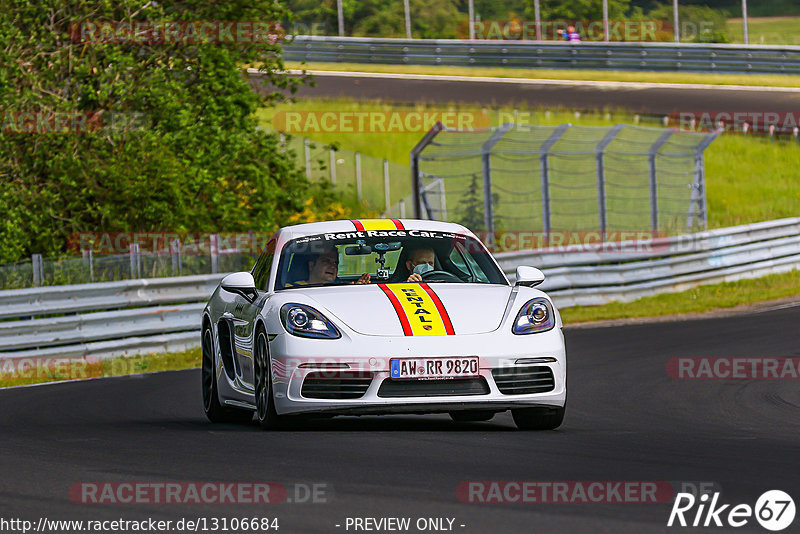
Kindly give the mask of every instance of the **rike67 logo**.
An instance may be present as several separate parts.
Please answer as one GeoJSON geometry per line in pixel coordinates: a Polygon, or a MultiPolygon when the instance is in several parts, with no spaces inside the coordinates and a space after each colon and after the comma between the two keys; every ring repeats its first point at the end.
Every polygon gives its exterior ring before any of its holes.
{"type": "Polygon", "coordinates": [[[692,493],[677,493],[668,521],[666,526],[697,527],[729,527],[738,528],[747,525],[753,517],[764,528],[771,531],[782,531],[792,524],[796,512],[794,500],[786,493],[780,490],[770,490],[760,496],[753,507],[747,504],[732,505],[719,503],[720,493],[708,494],[703,494],[696,498],[692,493]]]}

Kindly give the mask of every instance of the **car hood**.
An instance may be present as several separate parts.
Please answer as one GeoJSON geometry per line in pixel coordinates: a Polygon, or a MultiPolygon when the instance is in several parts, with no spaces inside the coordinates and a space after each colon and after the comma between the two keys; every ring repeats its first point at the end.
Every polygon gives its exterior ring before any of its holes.
{"type": "Polygon", "coordinates": [[[393,336],[416,335],[447,335],[476,334],[494,331],[499,327],[505,312],[512,289],[508,285],[431,283],[427,284],[375,284],[360,286],[328,287],[303,290],[305,295],[324,309],[331,319],[340,321],[356,332],[367,335],[393,336]]]}

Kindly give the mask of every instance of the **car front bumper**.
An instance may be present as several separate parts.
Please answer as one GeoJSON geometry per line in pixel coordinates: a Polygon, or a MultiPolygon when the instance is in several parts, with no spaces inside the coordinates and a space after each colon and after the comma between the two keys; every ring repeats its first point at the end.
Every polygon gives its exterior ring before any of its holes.
{"type": "Polygon", "coordinates": [[[500,330],[483,334],[419,337],[388,337],[370,336],[350,333],[337,340],[303,339],[284,333],[274,336],[269,345],[273,371],[273,384],[276,409],[279,414],[323,413],[336,414],[432,413],[465,410],[486,410],[501,411],[514,408],[533,407],[563,407],[566,400],[566,358],[563,336],[559,327],[547,332],[525,335],[515,335],[500,330]],[[390,380],[389,361],[395,358],[453,357],[479,356],[479,376],[485,381],[488,392],[468,395],[446,394],[388,397],[379,395],[384,381],[390,380]],[[360,397],[348,399],[307,398],[302,392],[304,378],[310,373],[337,370],[372,374],[369,385],[360,397]],[[533,365],[550,368],[553,376],[553,389],[540,393],[512,394],[502,393],[492,374],[493,369],[513,370],[527,368],[533,365]],[[545,359],[536,363],[524,362],[545,359]]]}

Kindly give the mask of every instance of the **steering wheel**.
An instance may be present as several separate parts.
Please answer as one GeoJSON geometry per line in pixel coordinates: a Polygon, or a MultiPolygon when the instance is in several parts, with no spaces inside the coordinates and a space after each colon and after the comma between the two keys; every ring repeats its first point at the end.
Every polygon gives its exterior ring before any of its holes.
{"type": "Polygon", "coordinates": [[[432,280],[437,281],[453,282],[457,282],[461,283],[462,281],[459,277],[447,271],[437,270],[433,270],[423,273],[421,276],[424,281],[432,280]]]}

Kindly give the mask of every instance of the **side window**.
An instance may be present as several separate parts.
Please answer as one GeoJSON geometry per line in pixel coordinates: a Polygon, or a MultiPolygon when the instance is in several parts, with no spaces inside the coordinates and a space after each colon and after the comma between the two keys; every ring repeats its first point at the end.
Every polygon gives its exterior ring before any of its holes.
{"type": "Polygon", "coordinates": [[[464,252],[462,245],[458,244],[451,250],[450,259],[454,265],[464,273],[473,277],[475,282],[489,283],[489,281],[483,270],[471,255],[465,251],[464,252]]]}
{"type": "Polygon", "coordinates": [[[253,273],[256,288],[259,290],[266,291],[269,283],[269,276],[274,256],[275,241],[273,240],[267,244],[264,251],[259,258],[254,268],[253,273]]]}

